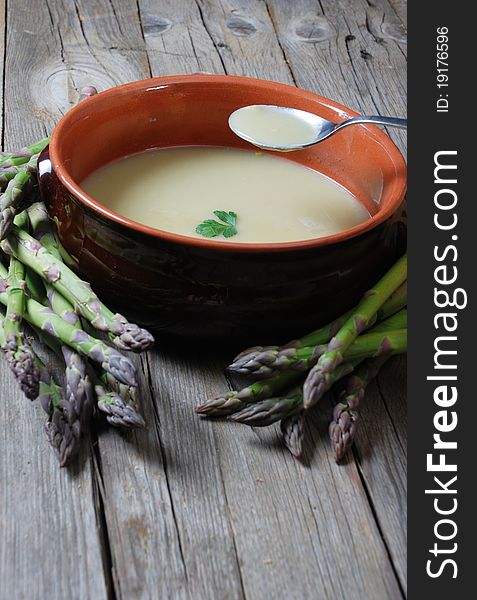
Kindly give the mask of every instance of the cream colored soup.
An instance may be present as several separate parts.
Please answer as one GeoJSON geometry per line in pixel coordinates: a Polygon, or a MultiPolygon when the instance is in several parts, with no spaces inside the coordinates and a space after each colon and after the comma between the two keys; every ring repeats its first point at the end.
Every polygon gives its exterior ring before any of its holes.
{"type": "Polygon", "coordinates": [[[260,105],[245,107],[236,111],[229,117],[229,124],[233,131],[258,146],[271,147],[277,146],[304,145],[312,143],[316,138],[317,132],[314,127],[303,118],[297,117],[294,113],[283,110],[276,110],[274,106],[260,105]]]}
{"type": "Polygon", "coordinates": [[[249,243],[289,242],[326,236],[352,227],[369,218],[369,214],[357,200],[341,186],[319,173],[288,160],[263,153],[229,148],[205,147],[179,147],[153,150],[123,158],[107,165],[93,173],[81,183],[81,187],[91,196],[114,212],[151,227],[188,236],[202,238],[196,231],[196,227],[208,218],[222,223],[212,212],[218,210],[236,213],[236,235],[226,238],[222,233],[210,240],[249,243]]]}

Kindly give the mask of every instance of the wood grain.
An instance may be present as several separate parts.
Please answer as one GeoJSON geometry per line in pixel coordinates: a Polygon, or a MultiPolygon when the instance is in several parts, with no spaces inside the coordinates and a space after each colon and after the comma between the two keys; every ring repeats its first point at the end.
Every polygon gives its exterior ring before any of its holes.
{"type": "MultiPolygon", "coordinates": [[[[372,389],[363,408],[363,422],[354,457],[340,469],[333,462],[326,431],[332,408],[328,401],[308,424],[307,435],[314,440],[302,465],[282,450],[276,428],[264,430],[200,419],[193,412],[194,405],[228,387],[223,371],[229,355],[171,349],[137,357],[148,429],[125,435],[100,423],[72,471],[59,471],[42,433],[43,414],[20,397],[3,362],[0,366],[0,453],[0,482],[0,522],[2,541],[0,548],[0,596],[26,598],[248,598],[339,598],[379,600],[401,598],[405,583],[405,404],[402,362],[394,361],[372,389]]],[[[359,110],[403,115],[405,111],[405,49],[402,2],[331,2],[271,0],[137,0],[49,0],[32,8],[27,0],[8,1],[5,74],[5,145],[13,149],[51,130],[58,118],[76,102],[80,88],[90,84],[102,89],[152,75],[198,72],[241,74],[296,84],[337,99],[359,110]]],[[[391,132],[399,146],[404,147],[404,136],[391,132]]]]}
{"type": "MultiPolygon", "coordinates": [[[[99,524],[97,491],[87,440],[77,463],[70,471],[60,470],[43,431],[45,416],[40,407],[27,401],[17,387],[4,360],[0,364],[1,399],[0,406],[0,449],[0,528],[2,539],[0,546],[0,595],[4,598],[49,598],[59,600],[69,597],[85,598],[99,600],[107,598],[109,581],[104,553],[103,535],[99,524]]],[[[44,135],[44,128],[58,116],[36,104],[28,75],[32,63],[44,61],[48,55],[47,44],[42,42],[43,37],[52,43],[49,21],[45,14],[31,15],[31,4],[27,1],[16,3],[16,11],[8,11],[5,71],[5,118],[4,139],[6,148],[17,148],[44,135]]]]}
{"type": "MultiPolygon", "coordinates": [[[[404,31],[402,23],[386,0],[369,3],[364,0],[343,0],[337,3],[332,0],[298,0],[291,2],[284,0],[266,0],[282,46],[298,85],[334,99],[364,114],[388,114],[392,116],[404,116],[406,112],[406,63],[404,51],[404,31]]],[[[401,149],[405,148],[405,133],[397,130],[389,130],[390,135],[401,149]]]]}

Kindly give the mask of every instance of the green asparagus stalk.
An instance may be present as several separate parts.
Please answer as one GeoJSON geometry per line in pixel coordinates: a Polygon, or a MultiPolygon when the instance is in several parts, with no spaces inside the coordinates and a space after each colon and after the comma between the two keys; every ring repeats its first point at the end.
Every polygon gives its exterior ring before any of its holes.
{"type": "Polygon", "coordinates": [[[384,333],[388,331],[403,329],[407,329],[407,309],[405,308],[399,311],[386,319],[378,323],[369,329],[369,333],[384,333]]]}
{"type": "Polygon", "coordinates": [[[340,395],[338,403],[334,406],[333,417],[329,427],[329,436],[334,450],[336,462],[339,463],[344,457],[354,441],[359,421],[359,416],[358,407],[364,396],[366,388],[370,382],[374,379],[382,366],[389,359],[388,355],[378,357],[369,359],[363,362],[349,378],[347,382],[346,388],[340,395]]]}
{"type": "Polygon", "coordinates": [[[21,166],[10,166],[12,167],[0,168],[0,191],[4,192],[8,184],[21,170],[21,166]]]}
{"type": "MultiPolygon", "coordinates": [[[[95,372],[93,374],[94,386],[98,402],[98,408],[107,414],[107,420],[111,425],[126,427],[145,427],[145,422],[139,411],[139,393],[136,387],[122,384],[108,373],[104,371],[100,376],[95,372]]],[[[43,203],[39,202],[32,205],[28,210],[30,220],[35,237],[55,256],[61,260],[59,245],[56,237],[51,229],[46,209],[43,203]]],[[[67,300],[49,283],[45,282],[49,304],[56,314],[80,330],[83,324],[87,332],[94,336],[94,332],[88,322],[82,324],[71,303],[67,300]]],[[[75,360],[77,363],[80,357],[76,354],[75,360]]]]}
{"type": "Polygon", "coordinates": [[[302,403],[303,399],[301,386],[294,388],[289,392],[280,397],[267,398],[250,404],[246,404],[241,410],[232,414],[230,418],[235,421],[256,427],[264,427],[270,425],[302,410],[302,403]]]}
{"type": "Polygon", "coordinates": [[[40,373],[39,399],[42,407],[48,416],[48,420],[45,426],[47,437],[57,456],[61,467],[65,467],[77,453],[80,447],[80,429],[78,421],[70,424],[69,411],[62,396],[62,390],[51,375],[40,358],[35,355],[35,360],[40,373]]]}
{"type": "MultiPolygon", "coordinates": [[[[290,368],[303,371],[309,369],[314,363],[309,364],[307,359],[301,358],[297,350],[303,348],[320,346],[328,342],[334,336],[356,309],[352,309],[336,320],[299,339],[282,346],[255,346],[247,349],[235,357],[228,370],[235,373],[260,378],[271,377],[275,372],[290,368]]],[[[378,312],[376,320],[380,321],[387,318],[406,306],[407,300],[407,287],[406,282],[388,299],[378,312]]],[[[398,325],[387,329],[401,329],[406,325],[398,325]]],[[[318,350],[314,357],[317,361],[320,355],[318,350]]],[[[369,326],[373,324],[372,319],[369,326]]]]}
{"type": "MultiPolygon", "coordinates": [[[[53,447],[58,458],[61,466],[66,466],[77,452],[79,448],[79,433],[76,427],[70,425],[65,415],[61,389],[57,384],[39,357],[33,352],[33,357],[38,376],[39,385],[38,388],[39,393],[38,398],[43,409],[48,414],[48,420],[45,426],[45,430],[49,441],[53,447]]],[[[4,337],[3,326],[3,320],[0,318],[0,337],[4,337]]]]}
{"type": "Polygon", "coordinates": [[[11,257],[7,280],[8,284],[5,320],[2,329],[2,348],[5,354],[10,368],[27,398],[34,400],[38,395],[39,385],[39,373],[35,363],[33,351],[21,328],[21,323],[24,314],[26,298],[25,294],[24,269],[23,264],[11,257]]]}
{"type": "Polygon", "coordinates": [[[37,167],[38,155],[34,154],[30,158],[28,162],[20,167],[17,172],[8,183],[6,189],[0,196],[0,240],[5,239],[12,229],[15,216],[24,210],[28,205],[32,198],[32,190],[36,187],[37,183],[36,175],[37,167]]]}
{"type": "Polygon", "coordinates": [[[248,404],[272,397],[288,388],[302,375],[298,372],[284,372],[275,377],[262,381],[254,383],[246,387],[239,391],[230,391],[210,399],[195,409],[197,413],[215,417],[221,417],[229,415],[243,408],[248,404]]]}
{"type": "Polygon", "coordinates": [[[41,304],[47,304],[48,300],[45,287],[43,284],[43,280],[35,273],[31,269],[27,268],[25,271],[25,275],[26,293],[31,297],[41,304]]]}
{"type": "MultiPolygon", "coordinates": [[[[14,374],[22,390],[29,399],[34,399],[38,396],[39,384],[39,372],[35,363],[33,351],[22,330],[21,325],[25,309],[25,297],[24,265],[12,257],[9,266],[7,281],[7,307],[5,319],[1,332],[1,346],[5,354],[10,368],[14,374]]],[[[24,222],[26,216],[23,212],[17,219],[20,224],[24,222]]]]}
{"type": "MultiPolygon", "coordinates": [[[[285,370],[270,378],[256,382],[238,391],[231,391],[208,400],[196,408],[196,413],[217,417],[227,416],[242,409],[247,405],[264,399],[273,397],[277,392],[281,392],[301,377],[301,372],[290,369],[285,370]]],[[[383,354],[395,354],[404,353],[407,348],[407,329],[387,332],[364,334],[354,341],[346,353],[346,361],[352,362],[373,356],[379,356],[383,354]]],[[[316,349],[310,348],[296,349],[299,357],[308,357],[307,360],[313,360],[313,356],[316,349]]],[[[337,376],[332,371],[327,379],[327,390],[334,382],[337,376]]]]}
{"type": "Polygon", "coordinates": [[[399,311],[407,305],[407,279],[402,285],[398,287],[396,291],[391,295],[377,312],[376,315],[376,321],[379,322],[391,316],[399,311]]]}
{"type": "Polygon", "coordinates": [[[88,363],[84,358],[67,346],[62,344],[60,340],[37,328],[33,327],[39,339],[55,353],[65,363],[65,387],[62,406],[63,412],[70,426],[77,429],[78,435],[88,430],[89,424],[91,418],[94,401],[93,385],[89,374],[88,363]]]}
{"type": "MultiPolygon", "coordinates": [[[[59,339],[82,355],[87,357],[99,364],[107,371],[124,384],[136,386],[137,384],[134,366],[130,360],[115,349],[109,346],[101,340],[92,337],[82,330],[78,329],[60,317],[50,308],[44,306],[31,298],[26,299],[24,318],[39,329],[59,339]]],[[[1,291],[7,287],[3,282],[0,286],[0,302],[6,305],[8,300],[7,291],[1,291]]],[[[5,267],[0,262],[0,279],[5,279],[7,274],[5,267]]]]}
{"type": "MultiPolygon", "coordinates": [[[[66,399],[72,408],[72,418],[76,418],[80,423],[80,427],[82,432],[87,430],[92,413],[94,401],[93,385],[89,373],[87,359],[64,344],[60,344],[58,355],[63,358],[65,363],[66,395],[66,399]]],[[[54,288],[48,289],[47,297],[52,310],[64,320],[78,330],[81,330],[80,320],[70,305],[54,288]]]]}
{"type": "Polygon", "coordinates": [[[0,153],[0,168],[4,169],[24,164],[28,162],[33,155],[37,155],[42,152],[49,142],[49,138],[47,137],[17,152],[10,153],[4,152],[0,153]]]}
{"type": "MultiPolygon", "coordinates": [[[[243,367],[240,373],[250,375],[256,380],[273,377],[281,372],[292,371],[305,372],[313,366],[327,349],[327,345],[323,344],[315,347],[291,348],[267,350],[267,366],[262,356],[260,360],[260,368],[256,371],[251,363],[247,367],[243,367]]],[[[407,322],[407,313],[398,313],[384,322],[378,330],[371,328],[368,333],[363,334],[353,343],[348,352],[347,356],[352,359],[367,355],[386,341],[384,335],[368,337],[373,334],[384,333],[395,330],[405,329],[407,322]],[[389,326],[383,325],[389,321],[389,326]]],[[[396,350],[397,354],[402,351],[399,346],[396,350]]]]}
{"type": "Polygon", "coordinates": [[[88,363],[80,355],[61,343],[59,339],[55,338],[40,330],[34,328],[40,340],[65,361],[66,390],[63,408],[67,415],[69,423],[79,422],[81,432],[86,431],[91,415],[94,402],[93,389],[97,396],[98,408],[107,414],[107,419],[110,424],[129,428],[145,426],[145,422],[139,411],[139,393],[138,388],[124,385],[106,372],[102,372],[100,376],[93,367],[89,368],[88,363]]]}
{"type": "Polygon", "coordinates": [[[300,411],[299,413],[291,415],[283,419],[280,423],[280,427],[281,429],[283,442],[285,446],[294,457],[298,458],[302,455],[303,451],[305,436],[305,418],[304,411],[300,411]]]}
{"type": "Polygon", "coordinates": [[[37,240],[21,229],[13,227],[11,235],[2,244],[3,250],[8,254],[13,255],[19,260],[32,269],[49,283],[73,305],[76,313],[88,320],[96,329],[113,334],[113,342],[119,349],[140,352],[149,348],[153,345],[154,339],[150,333],[134,324],[130,323],[121,315],[112,313],[99,299],[93,291],[88,283],[82,280],[58,258],[50,252],[37,240]]]}
{"type": "MultiPolygon", "coordinates": [[[[244,407],[232,414],[231,419],[251,426],[259,427],[268,426],[276,422],[301,412],[303,408],[303,404],[302,385],[292,389],[289,393],[282,396],[268,398],[250,403],[244,403],[244,407]]],[[[359,363],[359,359],[352,361],[347,361],[338,366],[333,373],[333,383],[334,383],[352,372],[355,365],[359,363]]]]}
{"type": "MultiPolygon", "coordinates": [[[[86,431],[92,414],[94,400],[93,385],[90,378],[87,360],[75,351],[64,344],[56,344],[53,348],[65,363],[66,393],[66,400],[71,407],[71,418],[79,421],[81,431],[86,431]]],[[[43,203],[34,203],[28,210],[28,215],[35,236],[40,235],[49,242],[52,253],[60,258],[59,250],[56,246],[56,239],[49,226],[48,216],[43,203]],[[32,222],[30,215],[34,217],[32,222]]],[[[74,311],[73,306],[46,281],[44,285],[48,302],[54,312],[77,329],[81,329],[80,319],[74,311]]],[[[40,297],[35,300],[41,301],[40,297]]]]}
{"type": "MultiPolygon", "coordinates": [[[[95,389],[98,407],[106,416],[107,421],[112,425],[117,427],[136,428],[140,428],[145,427],[145,422],[141,412],[139,391],[137,387],[125,385],[120,382],[109,373],[105,372],[98,373],[93,370],[93,376],[95,383],[95,389]]],[[[83,320],[82,324],[85,330],[91,334],[94,330],[89,323],[83,320]]]]}
{"type": "Polygon", "coordinates": [[[342,327],[329,343],[327,349],[321,356],[316,364],[312,367],[304,384],[304,409],[309,408],[315,404],[329,387],[329,380],[332,372],[342,361],[347,350],[356,339],[369,325],[370,320],[382,306],[390,295],[394,292],[403,284],[407,277],[407,255],[403,255],[393,266],[365,296],[342,327]]]}

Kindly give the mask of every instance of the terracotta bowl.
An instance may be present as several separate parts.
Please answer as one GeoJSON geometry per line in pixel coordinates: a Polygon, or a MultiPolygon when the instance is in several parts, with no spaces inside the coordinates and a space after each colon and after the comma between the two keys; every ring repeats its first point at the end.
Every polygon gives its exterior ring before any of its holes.
{"type": "Polygon", "coordinates": [[[110,89],[83,102],[65,114],[54,130],[48,151],[43,153],[40,164],[40,186],[45,202],[58,230],[59,237],[76,270],[118,311],[159,333],[198,338],[218,338],[238,344],[247,341],[281,340],[304,333],[352,306],[371,283],[403,252],[405,231],[401,216],[406,184],[406,167],[402,156],[386,134],[374,126],[353,126],[314,147],[285,155],[287,159],[315,168],[344,185],[367,207],[372,217],[362,224],[332,236],[299,242],[259,244],[245,244],[195,239],[150,228],[110,211],[81,190],[81,181],[94,170],[115,159],[150,148],[191,145],[206,145],[252,148],[229,131],[226,120],[232,111],[247,104],[278,104],[310,111],[337,122],[358,114],[343,106],[313,93],[282,84],[248,78],[213,75],[184,75],[144,80],[110,89]]]}

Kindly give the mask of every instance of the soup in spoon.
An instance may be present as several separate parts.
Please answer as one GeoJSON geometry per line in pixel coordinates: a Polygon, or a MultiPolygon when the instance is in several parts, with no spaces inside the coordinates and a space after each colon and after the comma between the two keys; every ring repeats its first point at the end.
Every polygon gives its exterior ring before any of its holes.
{"type": "Polygon", "coordinates": [[[95,171],[80,184],[85,192],[112,211],[135,221],[160,230],[198,238],[213,234],[212,240],[245,243],[270,243],[299,241],[327,236],[355,226],[369,218],[369,213],[355,197],[340,185],[318,172],[291,161],[265,153],[229,148],[191,146],[151,150],[117,160],[95,171]]]}

